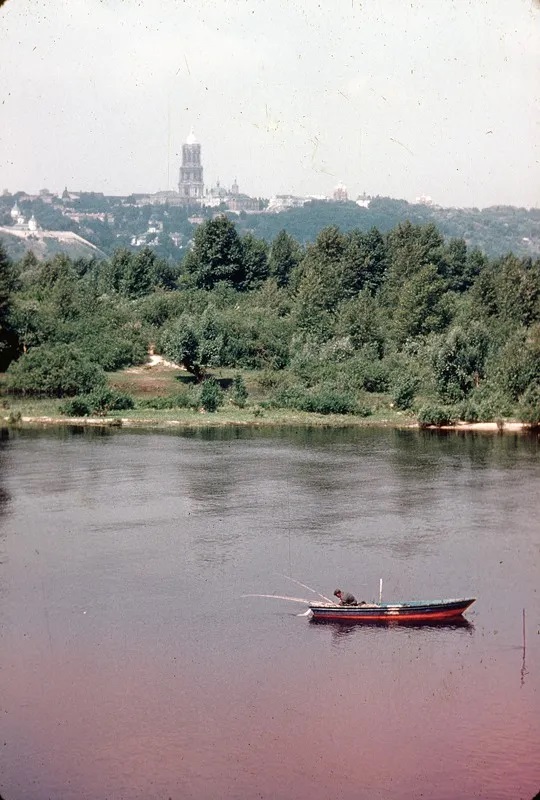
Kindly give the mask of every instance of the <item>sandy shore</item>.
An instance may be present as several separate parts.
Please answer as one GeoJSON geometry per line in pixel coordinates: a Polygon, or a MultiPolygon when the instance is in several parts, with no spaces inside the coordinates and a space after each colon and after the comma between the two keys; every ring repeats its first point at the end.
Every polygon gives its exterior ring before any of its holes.
{"type": "MultiPolygon", "coordinates": [[[[366,417],[361,420],[326,417],[309,419],[299,419],[294,414],[278,420],[271,418],[249,418],[244,420],[224,418],[215,414],[199,413],[180,419],[162,419],[154,417],[129,418],[111,417],[23,416],[14,423],[7,415],[2,418],[6,426],[13,425],[33,427],[40,426],[117,427],[157,428],[186,427],[228,427],[232,426],[249,427],[306,427],[313,425],[331,427],[386,427],[419,429],[419,424],[414,421],[373,421],[366,417]]],[[[448,432],[514,433],[528,432],[530,427],[520,422],[509,421],[501,423],[491,422],[469,423],[459,422],[454,425],[438,426],[427,426],[425,430],[434,430],[448,432]]]]}

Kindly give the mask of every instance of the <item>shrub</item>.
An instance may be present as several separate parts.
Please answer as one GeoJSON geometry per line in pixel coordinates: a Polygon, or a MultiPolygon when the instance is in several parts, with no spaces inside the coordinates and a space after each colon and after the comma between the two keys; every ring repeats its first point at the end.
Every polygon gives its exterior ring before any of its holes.
{"type": "Polygon", "coordinates": [[[134,408],[134,401],[131,396],[105,387],[101,387],[88,395],[87,400],[92,413],[100,415],[104,415],[110,411],[117,410],[124,410],[134,408]]]}
{"type": "Polygon", "coordinates": [[[479,420],[484,421],[491,421],[499,417],[507,417],[512,415],[514,408],[514,404],[506,393],[486,381],[474,394],[473,399],[478,408],[479,420]]]}
{"type": "Polygon", "coordinates": [[[87,395],[78,396],[73,398],[62,405],[61,412],[69,416],[88,416],[94,414],[102,416],[113,410],[123,410],[133,408],[134,404],[133,398],[129,395],[112,390],[106,387],[102,387],[87,395]]]}
{"type": "Polygon", "coordinates": [[[482,417],[481,407],[474,401],[469,399],[464,401],[456,406],[456,413],[458,418],[468,423],[474,423],[480,421],[482,417]]]}
{"type": "Polygon", "coordinates": [[[440,426],[453,424],[454,420],[451,408],[440,406],[432,405],[434,406],[425,405],[420,410],[418,414],[418,421],[421,428],[432,426],[440,427],[440,426]]]}
{"type": "Polygon", "coordinates": [[[142,408],[149,408],[159,410],[165,410],[181,408],[190,408],[195,409],[199,407],[199,394],[189,389],[174,395],[160,396],[146,399],[142,399],[138,401],[137,405],[142,408]]]}
{"type": "Polygon", "coordinates": [[[415,377],[409,376],[403,378],[396,383],[392,396],[393,403],[398,409],[405,410],[411,409],[418,386],[418,381],[415,377]]]}
{"type": "Polygon", "coordinates": [[[204,381],[200,390],[200,404],[205,411],[211,412],[215,412],[222,403],[223,401],[223,391],[215,379],[209,378],[204,381]]]}
{"type": "Polygon", "coordinates": [[[65,415],[75,417],[88,416],[92,413],[87,398],[81,396],[77,396],[63,403],[60,408],[60,412],[65,415]]]}
{"type": "Polygon", "coordinates": [[[265,389],[274,389],[282,382],[284,373],[277,371],[267,369],[260,372],[256,379],[256,381],[260,388],[265,389]]]}
{"type": "Polygon", "coordinates": [[[88,393],[105,384],[105,375],[101,367],[76,348],[65,344],[43,345],[31,349],[10,365],[6,373],[8,391],[13,393],[62,397],[88,393]]]}
{"type": "Polygon", "coordinates": [[[307,391],[299,387],[292,387],[283,389],[275,393],[270,402],[271,406],[278,408],[289,408],[314,413],[325,414],[354,414],[359,413],[365,416],[370,412],[365,408],[360,409],[354,397],[347,393],[339,392],[330,388],[323,388],[316,391],[307,391]]]}
{"type": "Polygon", "coordinates": [[[531,427],[536,428],[540,427],[540,384],[534,384],[529,386],[520,400],[518,410],[519,418],[522,422],[531,427]]]}
{"type": "Polygon", "coordinates": [[[387,391],[389,383],[389,378],[388,371],[384,365],[382,365],[380,361],[365,363],[362,383],[362,387],[365,391],[375,393],[383,392],[387,391]]]}
{"type": "Polygon", "coordinates": [[[356,401],[349,395],[328,389],[311,394],[303,410],[319,413],[324,415],[331,414],[354,414],[358,409],[356,401]]]}
{"type": "Polygon", "coordinates": [[[244,380],[241,374],[237,373],[234,378],[232,396],[232,402],[240,408],[244,408],[246,404],[248,393],[244,380]]]}

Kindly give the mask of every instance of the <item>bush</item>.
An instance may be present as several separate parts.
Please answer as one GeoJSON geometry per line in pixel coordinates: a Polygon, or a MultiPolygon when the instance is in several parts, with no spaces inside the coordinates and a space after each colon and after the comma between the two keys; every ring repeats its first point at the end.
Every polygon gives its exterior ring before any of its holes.
{"type": "Polygon", "coordinates": [[[370,413],[368,409],[359,408],[355,398],[348,394],[327,388],[309,392],[299,387],[293,387],[280,390],[275,393],[270,402],[274,408],[288,408],[325,415],[330,414],[359,414],[366,416],[370,413]]]}
{"type": "Polygon", "coordinates": [[[284,373],[279,371],[269,370],[268,369],[260,372],[256,379],[256,381],[259,387],[267,390],[276,388],[279,384],[283,382],[284,377],[284,373]]]}
{"type": "Polygon", "coordinates": [[[403,378],[396,383],[392,396],[393,403],[398,409],[405,410],[411,409],[418,386],[418,380],[414,377],[409,376],[403,378]]]}
{"type": "Polygon", "coordinates": [[[222,403],[223,401],[223,391],[215,379],[209,378],[204,381],[200,390],[200,404],[205,411],[211,412],[215,412],[222,403]]]}
{"type": "Polygon", "coordinates": [[[102,387],[87,395],[75,397],[63,404],[61,408],[61,412],[69,416],[88,416],[94,414],[102,416],[113,410],[122,410],[129,409],[134,407],[134,399],[129,395],[112,390],[106,387],[102,387]]]}
{"type": "Polygon", "coordinates": [[[75,417],[90,416],[91,412],[90,406],[86,397],[80,396],[71,399],[62,404],[60,408],[60,412],[65,415],[75,417]]]}
{"type": "Polygon", "coordinates": [[[421,428],[432,426],[440,427],[440,426],[453,424],[455,420],[454,420],[451,408],[440,406],[431,406],[425,405],[420,410],[418,414],[418,421],[421,428]]]}
{"type": "Polygon", "coordinates": [[[365,364],[362,382],[362,387],[365,391],[375,393],[381,393],[387,391],[389,383],[389,378],[388,371],[384,365],[382,365],[380,361],[376,361],[365,364]]]}
{"type": "Polygon", "coordinates": [[[142,408],[148,408],[158,410],[165,410],[183,408],[188,408],[195,409],[199,407],[199,398],[198,394],[192,390],[187,390],[177,394],[150,398],[138,401],[138,406],[142,408]]]}
{"type": "Polygon", "coordinates": [[[117,410],[124,410],[133,408],[135,404],[133,398],[129,395],[110,389],[106,387],[102,387],[89,394],[87,400],[92,413],[100,415],[104,415],[110,411],[117,410]]]}
{"type": "Polygon", "coordinates": [[[474,423],[481,421],[482,415],[481,407],[474,401],[469,399],[464,401],[456,406],[456,411],[457,417],[467,423],[474,423]]]}
{"type": "Polygon", "coordinates": [[[240,408],[244,408],[246,404],[248,393],[244,380],[241,374],[237,373],[234,378],[233,384],[232,399],[231,397],[233,403],[240,408]]]}
{"type": "Polygon", "coordinates": [[[519,418],[522,422],[531,427],[536,428],[540,427],[540,384],[532,384],[525,392],[520,400],[518,410],[519,418]]]}
{"type": "Polygon", "coordinates": [[[479,421],[491,421],[499,417],[506,417],[511,416],[514,410],[514,404],[507,394],[491,383],[486,382],[478,389],[470,399],[477,405],[478,411],[479,421]]]}
{"type": "Polygon", "coordinates": [[[62,397],[88,393],[105,385],[105,375],[101,367],[76,348],[65,344],[57,345],[42,345],[31,349],[10,365],[6,374],[8,391],[13,393],[62,397]]]}

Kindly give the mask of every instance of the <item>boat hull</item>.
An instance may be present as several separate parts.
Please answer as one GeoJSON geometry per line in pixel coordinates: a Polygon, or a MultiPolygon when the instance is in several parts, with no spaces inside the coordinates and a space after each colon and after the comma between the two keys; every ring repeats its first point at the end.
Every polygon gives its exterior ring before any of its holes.
{"type": "Polygon", "coordinates": [[[332,604],[320,604],[310,603],[310,609],[315,620],[324,620],[365,623],[374,622],[417,622],[447,620],[460,617],[469,606],[474,602],[476,598],[467,598],[422,602],[375,604],[340,606],[332,604]]]}

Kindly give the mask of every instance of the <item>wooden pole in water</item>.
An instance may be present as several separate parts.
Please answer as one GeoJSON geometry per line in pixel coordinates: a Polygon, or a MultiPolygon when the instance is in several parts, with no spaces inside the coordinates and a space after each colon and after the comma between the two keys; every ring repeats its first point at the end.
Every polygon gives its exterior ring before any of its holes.
{"type": "Polygon", "coordinates": [[[379,605],[382,601],[382,586],[383,582],[382,578],[380,578],[379,595],[379,605]]]}
{"type": "Polygon", "coordinates": [[[526,663],[526,624],[525,617],[526,615],[525,608],[523,608],[522,613],[522,632],[523,640],[522,655],[521,678],[521,686],[525,685],[524,684],[525,676],[527,674],[526,663]]]}

